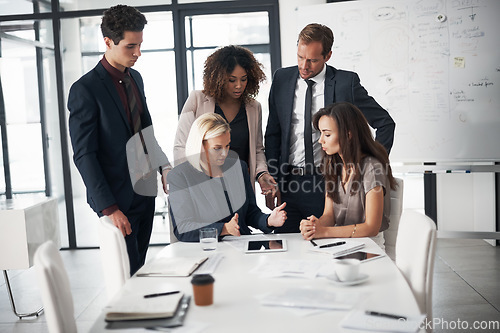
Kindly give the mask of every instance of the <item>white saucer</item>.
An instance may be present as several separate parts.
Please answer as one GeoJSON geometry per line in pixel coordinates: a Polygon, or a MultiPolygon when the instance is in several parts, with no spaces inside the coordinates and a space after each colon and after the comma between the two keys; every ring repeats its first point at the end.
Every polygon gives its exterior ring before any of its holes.
{"type": "Polygon", "coordinates": [[[359,284],[366,282],[369,278],[369,275],[361,273],[360,272],[358,279],[350,281],[340,281],[337,276],[338,275],[334,274],[326,276],[327,280],[328,279],[335,284],[341,286],[349,286],[359,284]]]}

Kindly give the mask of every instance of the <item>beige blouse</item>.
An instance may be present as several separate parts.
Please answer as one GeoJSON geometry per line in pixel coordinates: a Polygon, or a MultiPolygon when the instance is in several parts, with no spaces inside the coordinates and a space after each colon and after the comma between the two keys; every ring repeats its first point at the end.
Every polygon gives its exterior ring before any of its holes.
{"type": "Polygon", "coordinates": [[[338,226],[351,225],[365,222],[366,198],[366,194],[375,187],[381,186],[384,193],[384,207],[381,227],[379,231],[384,231],[389,227],[390,205],[390,187],[389,182],[382,165],[378,160],[371,156],[367,156],[362,160],[360,168],[361,172],[360,185],[360,190],[351,196],[350,192],[354,181],[349,182],[345,191],[341,186],[339,192],[340,203],[334,203],[334,214],[335,224],[338,226]]]}
{"type": "MultiPolygon", "coordinates": [[[[213,113],[215,110],[215,99],[204,94],[199,89],[191,92],[183,107],[179,120],[174,143],[174,165],[178,165],[186,160],[185,153],[185,146],[191,126],[195,119],[201,115],[207,113],[213,113]]],[[[252,186],[255,191],[255,182],[257,173],[264,171],[268,171],[264,151],[262,129],[262,109],[260,103],[254,99],[245,105],[248,123],[249,133],[249,172],[252,186]]]]}

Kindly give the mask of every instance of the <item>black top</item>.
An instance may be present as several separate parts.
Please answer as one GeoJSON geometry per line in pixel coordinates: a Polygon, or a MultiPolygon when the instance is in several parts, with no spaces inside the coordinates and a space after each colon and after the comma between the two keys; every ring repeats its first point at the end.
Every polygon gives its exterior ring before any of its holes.
{"type": "MultiPolygon", "coordinates": [[[[240,160],[244,161],[248,166],[249,162],[249,135],[248,122],[244,103],[242,103],[240,108],[237,114],[234,119],[230,123],[228,120],[231,130],[231,138],[230,149],[237,153],[240,160]]],[[[227,122],[227,119],[224,114],[224,113],[217,103],[215,106],[215,113],[220,114],[227,122]]]]}

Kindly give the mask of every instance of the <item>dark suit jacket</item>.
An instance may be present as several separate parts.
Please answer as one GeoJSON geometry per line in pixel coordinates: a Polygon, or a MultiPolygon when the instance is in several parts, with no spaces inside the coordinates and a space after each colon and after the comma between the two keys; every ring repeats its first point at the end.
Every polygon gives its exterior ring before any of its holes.
{"type": "MultiPolygon", "coordinates": [[[[120,210],[126,214],[134,198],[134,194],[128,169],[126,150],[126,144],[133,134],[124,108],[112,79],[100,62],[90,71],[73,84],[68,97],[69,121],[69,130],[74,153],[73,158],[86,186],[88,203],[96,213],[100,215],[102,210],[116,203],[120,210]]],[[[151,117],[147,108],[144,92],[144,86],[141,75],[136,71],[130,68],[130,73],[138,87],[144,111],[141,116],[142,128],[152,125],[151,117]]]]}
{"type": "Polygon", "coordinates": [[[223,178],[227,192],[226,198],[220,178],[211,178],[203,172],[197,170],[187,161],[175,167],[168,173],[170,212],[175,236],[181,241],[190,242],[199,242],[199,229],[203,227],[214,227],[221,233],[224,223],[229,222],[236,212],[239,216],[238,222],[242,236],[251,234],[250,226],[259,229],[265,233],[270,233],[274,229],[267,226],[268,214],[264,214],[256,204],[255,194],[251,185],[247,164],[239,159],[226,158],[223,178]],[[228,200],[229,200],[234,214],[230,214],[228,200]]]}
{"type": "MultiPolygon", "coordinates": [[[[265,151],[270,173],[274,176],[280,178],[280,174],[287,172],[286,168],[289,160],[291,120],[293,108],[296,83],[299,74],[297,65],[277,70],[274,75],[269,97],[269,114],[265,137],[265,151]]],[[[389,152],[393,143],[395,123],[386,110],[381,107],[367,92],[365,88],[360,84],[360,80],[357,74],[349,71],[339,70],[327,65],[325,81],[324,104],[326,106],[335,102],[349,102],[355,105],[362,111],[370,125],[376,129],[376,138],[389,152]]]]}

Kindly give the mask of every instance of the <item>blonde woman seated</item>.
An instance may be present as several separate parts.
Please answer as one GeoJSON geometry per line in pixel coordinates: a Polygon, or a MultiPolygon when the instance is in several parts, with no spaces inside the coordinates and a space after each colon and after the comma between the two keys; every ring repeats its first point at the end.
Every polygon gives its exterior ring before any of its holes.
{"type": "Polygon", "coordinates": [[[359,109],[350,103],[335,103],[319,110],[313,117],[313,125],[321,134],[319,141],[325,153],[323,158],[322,171],[325,178],[325,207],[322,217],[311,216],[301,221],[300,230],[304,239],[339,237],[339,238],[358,237],[371,237],[380,246],[384,248],[383,231],[389,227],[390,201],[389,191],[396,186],[389,163],[388,155],[384,147],[374,140],[365,118],[359,109]]]}
{"type": "Polygon", "coordinates": [[[177,166],[168,173],[170,210],[175,236],[181,241],[194,242],[199,240],[199,229],[205,227],[213,227],[217,228],[219,236],[230,235],[237,236],[251,234],[250,226],[266,233],[272,232],[274,228],[282,226],[286,219],[285,203],[276,208],[269,214],[264,214],[256,204],[255,197],[251,184],[247,166],[245,162],[240,160],[237,155],[229,150],[230,140],[230,126],[220,115],[213,113],[207,113],[197,118],[193,123],[186,142],[186,157],[187,161],[177,166]]]}
{"type": "MultiPolygon", "coordinates": [[[[272,199],[276,194],[277,189],[275,179],[269,174],[264,151],[262,133],[262,110],[261,105],[255,98],[259,92],[260,84],[265,78],[261,63],[257,61],[251,51],[241,46],[229,45],[216,50],[205,60],[203,75],[203,90],[195,90],[191,92],[183,107],[179,120],[174,142],[174,153],[175,165],[184,162],[186,155],[185,150],[186,140],[192,124],[196,118],[203,114],[210,113],[216,113],[220,115],[229,123],[231,130],[231,150],[238,154],[240,160],[245,161],[248,166],[252,188],[255,188],[255,181],[258,181],[263,194],[272,199]]],[[[273,209],[275,205],[268,201],[268,208],[273,209]]]]}

